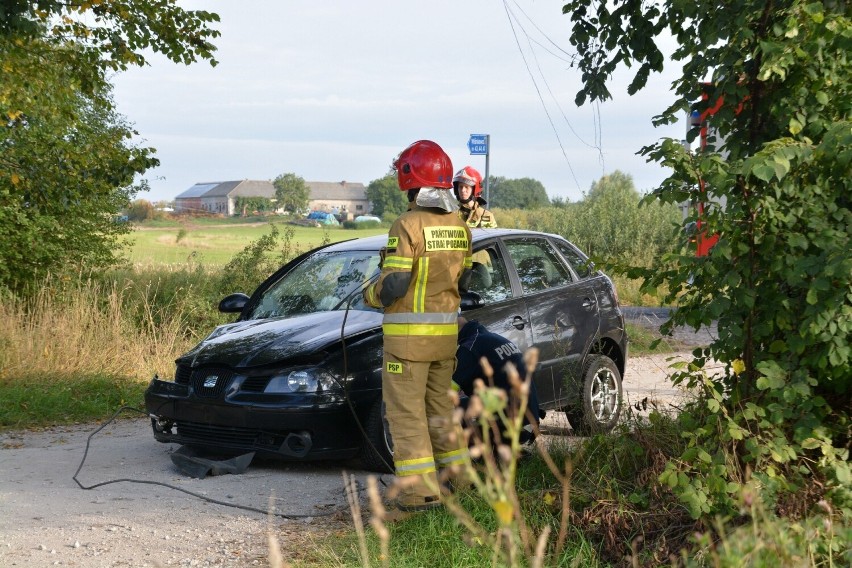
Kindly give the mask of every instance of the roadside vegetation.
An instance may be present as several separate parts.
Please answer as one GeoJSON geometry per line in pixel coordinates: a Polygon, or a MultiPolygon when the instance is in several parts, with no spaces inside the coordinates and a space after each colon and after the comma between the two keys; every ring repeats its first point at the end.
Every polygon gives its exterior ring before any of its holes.
{"type": "MultiPolygon", "coordinates": [[[[719,335],[673,374],[673,381],[696,394],[675,416],[657,410],[628,418],[621,429],[519,460],[519,447],[477,450],[480,460],[460,474],[474,486],[447,497],[447,508],[390,525],[376,496],[362,516],[353,501],[353,531],[319,545],[314,565],[451,566],[852,566],[852,474],[850,470],[852,330],[852,212],[852,119],[848,55],[852,50],[852,27],[846,2],[797,0],[773,4],[748,0],[728,5],[705,1],[612,3],[601,0],[570,0],[563,8],[582,81],[576,104],[606,102],[613,74],[623,63],[634,75],[627,92],[636,93],[665,61],[660,45],[678,42],[672,55],[683,69],[657,122],[664,125],[719,104],[712,118],[714,145],[693,154],[679,140],[661,139],[640,152],[672,173],[652,194],[639,195],[626,173],[614,172],[596,183],[580,203],[546,202],[544,192],[513,191],[536,181],[493,178],[503,190],[492,203],[499,222],[561,234],[590,253],[597,265],[615,274],[622,303],[666,304],[678,308],[668,326],[718,324],[719,335]],[[700,222],[706,234],[720,237],[709,255],[697,259],[684,241],[688,224],[700,222]],[[682,220],[676,204],[714,201],[700,217],[695,208],[682,220]]],[[[179,63],[214,62],[217,14],[180,9],[171,2],[125,1],[117,11],[108,3],[15,2],[0,14],[0,117],[0,429],[105,418],[121,403],[141,406],[141,392],[152,374],[171,375],[173,359],[223,319],[214,308],[224,293],[250,290],[275,267],[317,242],[351,236],[347,231],[311,234],[272,225],[240,244],[190,226],[165,226],[136,264],[121,263],[121,244],[134,227],[116,220],[146,183],[133,181],[158,164],[153,150],[129,142],[142,139],[114,109],[108,77],[133,65],[143,66],[151,50],[179,63]],[[238,249],[215,259],[214,250],[238,249]]],[[[481,392],[485,418],[505,418],[499,395],[481,392]]],[[[379,204],[383,222],[398,213],[400,194],[379,204]]],[[[391,184],[381,177],[367,191],[380,193],[391,184]]],[[[281,188],[299,181],[284,173],[281,188]]]]}
{"type": "MultiPolygon", "coordinates": [[[[0,303],[0,392],[9,403],[0,410],[0,428],[23,427],[102,418],[114,412],[116,401],[139,406],[147,383],[155,375],[168,378],[174,371],[174,360],[218,325],[231,320],[215,309],[223,296],[238,291],[249,293],[283,263],[308,250],[325,243],[385,233],[388,227],[374,224],[353,229],[300,227],[286,223],[287,216],[235,218],[188,217],[157,214],[150,220],[134,223],[134,230],[126,236],[126,262],[109,270],[89,272],[58,272],[30,285],[32,293],[5,292],[0,303]],[[120,396],[101,396],[96,392],[108,384],[120,385],[120,396]]],[[[618,184],[600,183],[603,193],[612,191],[627,199],[612,207],[616,215],[622,215],[624,225],[636,213],[640,197],[627,176],[621,176],[618,184]]],[[[630,324],[633,355],[651,352],[651,344],[661,336],[652,330],[630,324]]],[[[544,231],[557,233],[561,227],[546,225],[553,213],[546,208],[524,212],[524,217],[544,231]]],[[[587,234],[579,233],[586,242],[603,243],[611,237],[595,231],[592,223],[585,223],[587,234]]],[[[654,296],[631,297],[621,292],[621,303],[639,305],[658,302],[654,296]]],[[[678,349],[670,340],[655,351],[678,349]]],[[[674,242],[660,247],[670,248],[678,244],[674,242]]],[[[630,292],[639,290],[636,282],[630,292]]]]}
{"type": "MultiPolygon", "coordinates": [[[[730,553],[716,550],[722,534],[733,554],[757,554],[755,547],[767,545],[762,536],[789,535],[758,554],[793,559],[820,556],[816,546],[832,546],[842,551],[843,525],[837,526],[830,539],[814,518],[794,530],[784,521],[773,518],[770,508],[749,497],[756,519],[736,533],[719,533],[711,520],[695,520],[677,499],[668,482],[661,479],[665,464],[687,448],[673,416],[653,412],[650,419],[628,418],[619,432],[570,446],[565,439],[548,447],[549,457],[529,456],[517,462],[509,527],[500,527],[494,491],[460,490],[457,513],[445,510],[384,526],[386,530],[353,531],[316,545],[305,565],[381,565],[389,557],[391,566],[421,565],[424,553],[436,559],[436,566],[484,565],[501,558],[499,565],[533,565],[537,552],[519,536],[487,538],[522,521],[530,539],[547,532],[552,546],[541,559],[542,565],[597,566],[666,563],[674,556],[685,565],[702,565],[690,559],[697,551],[708,558],[723,558],[730,553]],[[510,557],[503,547],[511,541],[516,548],[510,557]],[[469,524],[458,521],[462,510],[469,524]],[[472,534],[470,522],[481,528],[472,534]]],[[[220,298],[235,290],[250,290],[282,263],[309,248],[298,240],[303,237],[311,246],[360,235],[361,231],[314,229],[266,223],[259,237],[255,226],[238,226],[227,219],[203,222],[211,230],[230,233],[230,240],[248,242],[224,264],[204,261],[204,255],[188,255],[182,263],[137,263],[95,274],[64,275],[44,280],[33,297],[6,295],[0,306],[0,398],[7,402],[0,411],[1,428],[19,428],[104,419],[122,405],[143,407],[142,395],[152,375],[171,376],[175,357],[189,348],[213,327],[229,320],[214,309],[220,298]]],[[[660,333],[630,325],[632,355],[649,352],[660,333]]],[[[678,350],[678,345],[665,338],[656,350],[678,350]]],[[[167,229],[176,235],[185,225],[176,224],[167,229]]],[[[802,514],[805,502],[789,504],[802,514]]],[[[835,510],[819,518],[833,522],[835,510]]],[[[153,258],[168,258],[161,251],[150,253],[153,258]]],[[[364,523],[377,513],[364,511],[364,523]]],[[[176,247],[175,241],[155,246],[176,247]]],[[[542,224],[541,231],[558,232],[542,224]]]]}
{"type": "Polygon", "coordinates": [[[226,219],[169,216],[169,218],[155,218],[134,224],[134,230],[124,238],[127,248],[127,257],[134,266],[160,267],[164,265],[181,265],[189,262],[211,267],[222,267],[249,244],[270,233],[273,227],[280,233],[288,233],[292,242],[297,243],[304,252],[324,243],[386,233],[388,228],[374,223],[367,224],[363,223],[319,229],[288,224],[288,216],[233,217],[226,219]]]}
{"type": "MultiPolygon", "coordinates": [[[[517,376],[514,386],[522,402],[511,412],[501,391],[482,387],[477,393],[480,421],[459,435],[470,441],[476,430],[482,442],[471,442],[473,461],[456,470],[442,472],[457,489],[453,492],[443,491],[445,508],[391,520],[381,501],[377,478],[368,478],[366,506],[362,506],[352,481],[348,485],[354,530],[314,543],[309,552],[301,551],[296,566],[422,566],[424,557],[435,567],[478,566],[717,566],[726,567],[847,566],[852,529],[828,500],[812,504],[814,488],[776,502],[762,491],[760,481],[747,477],[734,493],[738,509],[731,517],[695,517],[680,499],[666,475],[667,464],[691,447],[679,418],[661,408],[641,417],[632,411],[615,432],[586,439],[562,438],[554,431],[547,440],[539,438],[535,453],[524,452],[516,440],[522,425],[524,382],[517,376]],[[496,420],[504,421],[513,433],[511,445],[492,446],[488,438],[496,420]]],[[[287,557],[273,537],[270,558],[287,557]]]]}

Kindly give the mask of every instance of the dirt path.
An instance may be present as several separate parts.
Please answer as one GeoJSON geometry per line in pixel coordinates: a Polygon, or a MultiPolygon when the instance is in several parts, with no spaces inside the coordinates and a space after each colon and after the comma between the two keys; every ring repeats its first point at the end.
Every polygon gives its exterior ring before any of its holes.
{"type": "MultiPolygon", "coordinates": [[[[0,437],[0,566],[134,566],[240,566],[267,565],[266,530],[271,525],[282,539],[294,534],[303,543],[303,534],[315,528],[335,528],[345,516],[333,512],[347,509],[341,476],[346,464],[272,464],[255,461],[244,474],[215,476],[199,479],[188,478],[175,467],[168,455],[177,447],[154,442],[147,418],[127,419],[110,424],[93,437],[79,481],[86,487],[112,480],[135,479],[144,483],[119,482],[83,491],[73,479],[86,450],[87,439],[97,425],[83,425],[28,432],[10,432],[0,437]],[[294,516],[287,519],[208,502],[185,491],[227,503],[294,516]],[[166,483],[178,489],[173,489],[153,483],[166,483]]],[[[363,481],[367,473],[353,471],[363,481]]]]}
{"type": "MultiPolygon", "coordinates": [[[[194,479],[181,474],[168,456],[177,447],[154,442],[147,418],[132,418],[110,424],[93,437],[79,480],[84,487],[119,479],[137,479],[144,483],[119,482],[88,490],[81,489],[73,479],[86,451],[86,441],[97,425],[83,425],[35,431],[8,432],[0,436],[0,566],[151,567],[176,566],[268,566],[267,532],[270,527],[279,538],[286,559],[294,560],[311,548],[312,539],[326,537],[350,522],[342,480],[344,470],[354,474],[364,488],[368,474],[341,463],[311,464],[253,463],[245,473],[194,479]],[[293,516],[289,519],[208,502],[183,490],[224,502],[293,516]],[[174,489],[153,483],[166,483],[178,489],[174,489]]],[[[682,400],[683,394],[666,382],[671,358],[686,354],[631,358],[624,380],[625,395],[630,406],[644,399],[668,408],[682,400]]],[[[557,436],[567,431],[567,422],[547,422],[545,433],[557,436]]]]}

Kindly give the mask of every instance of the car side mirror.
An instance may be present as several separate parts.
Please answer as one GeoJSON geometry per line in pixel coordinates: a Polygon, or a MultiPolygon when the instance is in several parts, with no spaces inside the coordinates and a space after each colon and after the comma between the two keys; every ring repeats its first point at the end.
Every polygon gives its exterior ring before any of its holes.
{"type": "Polygon", "coordinates": [[[238,313],[242,311],[249,300],[249,296],[243,293],[235,293],[227,296],[221,300],[218,306],[219,311],[225,313],[238,313]]]}
{"type": "Polygon", "coordinates": [[[479,294],[473,291],[465,291],[461,293],[461,298],[460,307],[462,311],[465,311],[482,307],[485,305],[485,302],[479,294]]]}

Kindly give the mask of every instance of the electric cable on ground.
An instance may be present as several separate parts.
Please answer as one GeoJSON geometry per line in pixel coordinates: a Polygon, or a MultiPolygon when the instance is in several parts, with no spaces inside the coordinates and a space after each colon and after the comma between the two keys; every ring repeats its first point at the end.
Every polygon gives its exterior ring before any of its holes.
{"type": "MultiPolygon", "coordinates": [[[[343,368],[342,372],[343,380],[343,385],[338,380],[338,386],[342,387],[344,391],[344,396],[354,420],[363,438],[373,451],[379,458],[388,471],[392,472],[394,469],[384,458],[375,446],[364,428],[351,401],[349,390],[349,382],[345,379],[348,375],[348,354],[345,339],[345,326],[351,306],[352,302],[355,298],[357,293],[360,293],[379,278],[379,274],[375,274],[352,292],[341,303],[346,302],[346,307],[341,325],[340,336],[342,348],[343,368]]],[[[386,486],[386,484],[383,479],[379,477],[380,482],[386,486]]]]}
{"type": "MultiPolygon", "coordinates": [[[[287,519],[299,519],[330,516],[346,510],[346,506],[331,511],[311,514],[288,514],[273,512],[255,507],[222,501],[164,482],[126,478],[114,479],[87,486],[82,484],[78,477],[86,461],[93,437],[104,428],[115,420],[120,413],[126,410],[136,412],[148,416],[147,412],[128,406],[121,406],[111,417],[95,430],[89,434],[82,459],[72,479],[82,490],[89,490],[108,485],[122,482],[160,486],[175,490],[214,504],[275,516],[287,519]]],[[[348,373],[348,364],[347,349],[345,341],[345,326],[350,308],[356,293],[360,292],[378,278],[377,274],[360,286],[345,299],[346,307],[341,327],[341,339],[343,359],[343,383],[337,382],[344,392],[344,397],[362,436],[390,472],[394,470],[392,466],[384,459],[367,434],[358,416],[350,397],[348,383],[345,379],[348,373]]],[[[379,476],[380,483],[386,485],[385,481],[379,476]]]]}
{"type": "Polygon", "coordinates": [[[79,487],[84,490],[90,490],[107,485],[122,482],[161,486],[175,490],[214,504],[255,512],[265,515],[270,515],[290,520],[330,516],[348,510],[348,506],[325,512],[310,514],[286,514],[235,503],[225,502],[163,482],[128,478],[115,479],[94,484],[86,487],[78,480],[78,476],[86,461],[92,438],[101,430],[114,421],[119,414],[126,409],[148,416],[148,413],[130,406],[122,406],[103,424],[89,434],[83,456],[77,470],[72,478],[79,487]]]}

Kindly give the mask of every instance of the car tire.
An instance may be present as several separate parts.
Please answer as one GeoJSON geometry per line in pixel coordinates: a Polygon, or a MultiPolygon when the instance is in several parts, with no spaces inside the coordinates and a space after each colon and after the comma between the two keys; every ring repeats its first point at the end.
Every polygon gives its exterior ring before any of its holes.
{"type": "Polygon", "coordinates": [[[607,356],[595,355],[590,357],[588,362],[584,369],[582,388],[582,404],[564,409],[575,435],[586,435],[610,431],[617,423],[623,406],[622,385],[622,377],[615,363],[607,356]]]}
{"type": "Polygon", "coordinates": [[[364,428],[366,439],[362,447],[360,457],[361,463],[366,469],[383,473],[393,473],[393,442],[390,435],[389,428],[385,415],[384,404],[381,398],[371,406],[364,424],[364,428]]]}

